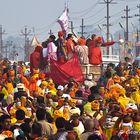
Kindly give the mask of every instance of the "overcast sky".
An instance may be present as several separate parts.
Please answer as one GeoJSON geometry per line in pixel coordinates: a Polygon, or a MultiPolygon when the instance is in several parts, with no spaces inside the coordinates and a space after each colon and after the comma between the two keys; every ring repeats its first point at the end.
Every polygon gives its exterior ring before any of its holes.
{"type": "MultiPolygon", "coordinates": [[[[62,14],[63,10],[64,10],[65,0],[0,0],[0,23],[6,31],[6,36],[19,36],[20,32],[23,28],[23,31],[26,24],[28,28],[28,29],[32,30],[33,27],[35,27],[35,32],[37,36],[41,41],[47,38],[49,30],[52,29],[53,33],[55,34],[60,30],[60,26],[59,25],[56,21],[58,17],[62,14]]],[[[104,18],[106,15],[106,5],[100,3],[104,1],[105,0],[69,0],[69,14],[70,20],[72,20],[74,24],[75,30],[76,31],[78,30],[81,23],[81,19],[84,18],[85,20],[85,25],[91,25],[97,28],[99,24],[102,28],[102,24],[106,23],[106,19],[104,18]]],[[[110,29],[111,32],[113,32],[120,29],[118,22],[120,21],[125,28],[125,20],[120,18],[125,14],[124,10],[127,4],[129,6],[131,10],[128,15],[134,16],[132,15],[138,14],[138,8],[135,7],[140,3],[140,1],[138,0],[114,0],[112,1],[118,3],[110,5],[110,14],[111,16],[110,21],[113,25],[110,29]]],[[[134,24],[138,23],[138,19],[137,17],[133,17],[129,22],[131,25],[131,21],[134,24]]],[[[103,32],[107,32],[104,26],[103,28],[103,32]]]]}

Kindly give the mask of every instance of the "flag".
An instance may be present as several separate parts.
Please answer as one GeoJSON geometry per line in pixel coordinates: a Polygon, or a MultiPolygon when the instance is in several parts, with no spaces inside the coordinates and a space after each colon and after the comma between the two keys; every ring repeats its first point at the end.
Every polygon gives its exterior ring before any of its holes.
{"type": "Polygon", "coordinates": [[[67,35],[68,31],[68,10],[67,6],[66,6],[64,11],[60,17],[58,19],[58,23],[59,23],[61,27],[63,32],[64,32],[65,36],[67,35]]]}

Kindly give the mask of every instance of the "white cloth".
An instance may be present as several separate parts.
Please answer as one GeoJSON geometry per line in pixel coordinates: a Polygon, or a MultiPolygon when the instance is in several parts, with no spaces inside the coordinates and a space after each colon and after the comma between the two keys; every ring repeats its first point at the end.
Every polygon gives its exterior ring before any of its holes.
{"type": "Polygon", "coordinates": [[[70,109],[70,113],[71,115],[76,114],[80,115],[81,112],[79,108],[77,107],[70,109]]]}
{"type": "Polygon", "coordinates": [[[63,94],[62,97],[65,98],[67,97],[69,101],[71,98],[72,97],[68,94],[63,94]]]}
{"type": "Polygon", "coordinates": [[[88,47],[87,46],[83,46],[77,45],[76,47],[76,51],[78,54],[79,60],[81,65],[82,64],[89,64],[88,51],[88,47]]]}
{"type": "Polygon", "coordinates": [[[53,42],[52,42],[48,43],[47,47],[48,45],[47,50],[48,54],[48,58],[50,61],[50,58],[56,60],[57,60],[57,56],[56,51],[57,53],[57,48],[53,42]]]}
{"type": "Polygon", "coordinates": [[[84,83],[84,85],[89,87],[90,89],[92,86],[96,86],[98,84],[94,81],[89,80],[85,80],[84,83]]]}
{"type": "Polygon", "coordinates": [[[85,131],[83,123],[80,121],[79,120],[79,125],[78,126],[73,128],[73,130],[77,132],[78,136],[79,136],[85,131]]]}
{"type": "Polygon", "coordinates": [[[43,56],[44,58],[47,57],[48,53],[48,48],[43,48],[43,56]]]}

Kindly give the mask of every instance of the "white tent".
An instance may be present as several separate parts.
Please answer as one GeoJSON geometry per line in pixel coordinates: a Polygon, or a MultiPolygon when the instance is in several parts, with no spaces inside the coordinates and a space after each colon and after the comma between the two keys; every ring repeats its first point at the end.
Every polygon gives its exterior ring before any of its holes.
{"type": "Polygon", "coordinates": [[[32,40],[31,45],[32,47],[36,48],[36,46],[40,45],[40,44],[36,36],[34,36],[32,40]]]}

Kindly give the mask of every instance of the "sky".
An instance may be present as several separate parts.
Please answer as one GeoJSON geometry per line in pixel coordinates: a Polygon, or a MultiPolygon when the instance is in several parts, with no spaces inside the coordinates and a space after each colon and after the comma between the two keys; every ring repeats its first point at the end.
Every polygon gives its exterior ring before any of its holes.
{"type": "MultiPolygon", "coordinates": [[[[58,18],[62,13],[64,9],[65,4],[65,0],[0,0],[0,25],[2,25],[6,33],[3,37],[12,36],[20,36],[21,34],[21,30],[24,30],[25,25],[27,25],[28,29],[32,31],[34,26],[36,35],[39,39],[41,41],[45,40],[49,35],[48,33],[51,29],[54,34],[58,34],[56,33],[61,29],[58,23],[56,22],[58,18]]],[[[74,30],[77,32],[80,28],[82,18],[84,18],[84,24],[89,26],[90,27],[98,28],[98,24],[102,29],[102,33],[105,34],[106,30],[106,28],[101,25],[106,23],[106,19],[104,18],[106,15],[106,5],[101,3],[105,2],[103,0],[68,0],[69,6],[69,20],[73,22],[74,26],[74,30]]],[[[125,10],[126,5],[128,5],[130,9],[129,15],[133,17],[129,21],[129,25],[133,24],[133,25],[137,25],[138,23],[138,17],[134,17],[135,16],[133,15],[138,14],[138,10],[137,6],[140,2],[139,0],[115,0],[111,1],[118,4],[111,4],[110,7],[110,22],[112,25],[110,28],[110,32],[113,33],[121,29],[118,23],[121,22],[121,23],[125,28],[125,19],[120,19],[122,18],[120,17],[125,15],[124,8],[125,10]]],[[[129,27],[134,29],[134,26],[129,27]]],[[[32,33],[31,38],[33,34],[33,31],[32,33]]]]}

